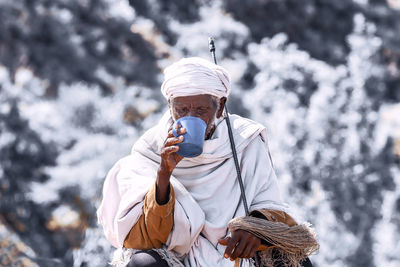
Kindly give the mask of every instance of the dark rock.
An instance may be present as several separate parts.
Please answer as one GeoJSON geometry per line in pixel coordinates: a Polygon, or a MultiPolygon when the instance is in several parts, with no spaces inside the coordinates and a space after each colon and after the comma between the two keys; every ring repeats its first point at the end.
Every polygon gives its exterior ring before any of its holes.
{"type": "Polygon", "coordinates": [[[19,115],[18,103],[16,99],[9,104],[10,108],[8,111],[0,113],[0,134],[3,136],[8,136],[12,137],[8,143],[3,143],[0,149],[0,162],[2,169],[0,180],[1,181],[0,192],[1,197],[0,206],[0,214],[3,218],[3,222],[23,240],[26,244],[34,249],[37,254],[43,257],[55,257],[64,255],[65,251],[57,250],[56,241],[52,236],[51,232],[45,227],[45,222],[48,215],[48,211],[46,206],[41,206],[34,203],[26,196],[29,191],[30,182],[43,182],[50,178],[43,171],[43,167],[54,165],[58,153],[55,144],[43,142],[38,134],[30,128],[28,122],[19,115]]]}
{"type": "Polygon", "coordinates": [[[28,1],[3,3],[0,6],[0,16],[2,20],[0,27],[0,61],[8,67],[12,77],[19,66],[29,66],[37,76],[49,81],[49,86],[46,90],[46,95],[53,97],[57,95],[57,90],[60,83],[70,84],[74,82],[82,81],[100,86],[104,93],[111,93],[114,89],[103,77],[99,77],[95,70],[102,68],[112,75],[123,77],[127,83],[141,83],[147,86],[157,86],[158,82],[153,78],[160,72],[155,62],[156,58],[151,45],[144,40],[141,36],[130,31],[130,22],[119,19],[107,17],[105,13],[107,6],[104,1],[88,0],[86,5],[82,1],[55,2],[43,0],[33,2],[28,1]],[[55,10],[63,10],[70,13],[71,18],[68,23],[62,22],[55,10]]]}
{"type": "Polygon", "coordinates": [[[239,82],[240,87],[244,89],[244,90],[248,90],[255,86],[255,82],[254,79],[257,73],[260,71],[254,63],[250,62],[248,62],[247,67],[244,73],[239,82]]]}
{"type": "Polygon", "coordinates": [[[158,1],[152,2],[150,5],[147,1],[135,0],[129,0],[129,4],[133,7],[138,14],[139,15],[152,20],[155,24],[157,28],[163,35],[167,43],[171,45],[175,44],[177,40],[177,35],[180,33],[175,33],[168,28],[168,23],[171,18],[175,19],[183,23],[192,23],[199,20],[199,9],[200,5],[198,1],[187,1],[183,0],[173,1],[172,0],[158,1]]]}
{"type": "Polygon", "coordinates": [[[346,40],[347,35],[353,31],[353,15],[357,12],[358,8],[353,2],[344,0],[340,1],[316,0],[312,1],[306,0],[288,0],[284,1],[280,0],[254,1],[224,0],[224,5],[226,10],[233,15],[233,17],[248,26],[255,41],[258,42],[265,37],[271,37],[278,33],[282,32],[286,33],[290,41],[298,44],[300,48],[309,52],[311,56],[325,61],[333,65],[344,63],[349,49],[346,40]]]}
{"type": "Polygon", "coordinates": [[[17,234],[13,232],[3,224],[1,216],[0,218],[0,265],[3,266],[28,267],[38,267],[39,265],[35,263],[33,259],[37,256],[32,249],[28,246],[19,238],[17,234]]]}
{"type": "Polygon", "coordinates": [[[243,105],[242,100],[238,97],[234,95],[230,95],[229,99],[227,102],[227,106],[230,114],[237,114],[241,116],[248,117],[248,116],[250,113],[243,105]]]}

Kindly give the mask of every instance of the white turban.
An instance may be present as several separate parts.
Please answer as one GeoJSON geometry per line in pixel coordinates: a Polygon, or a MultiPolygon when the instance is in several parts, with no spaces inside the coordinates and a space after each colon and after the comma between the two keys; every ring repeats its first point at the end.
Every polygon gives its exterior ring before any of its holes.
{"type": "Polygon", "coordinates": [[[187,96],[207,94],[215,96],[219,98],[228,96],[230,91],[230,78],[228,73],[224,68],[204,59],[197,57],[193,57],[189,58],[184,58],[166,68],[164,72],[165,79],[161,87],[162,94],[168,99],[172,97],[187,96]]]}

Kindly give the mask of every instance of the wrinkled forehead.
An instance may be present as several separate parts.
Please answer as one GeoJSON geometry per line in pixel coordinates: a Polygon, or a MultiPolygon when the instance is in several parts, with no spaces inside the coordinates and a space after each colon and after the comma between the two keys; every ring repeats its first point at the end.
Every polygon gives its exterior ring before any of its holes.
{"type": "Polygon", "coordinates": [[[217,97],[207,94],[202,94],[200,95],[182,96],[170,98],[169,100],[169,104],[173,107],[184,106],[188,105],[193,106],[214,106],[216,103],[218,99],[217,97]]]}

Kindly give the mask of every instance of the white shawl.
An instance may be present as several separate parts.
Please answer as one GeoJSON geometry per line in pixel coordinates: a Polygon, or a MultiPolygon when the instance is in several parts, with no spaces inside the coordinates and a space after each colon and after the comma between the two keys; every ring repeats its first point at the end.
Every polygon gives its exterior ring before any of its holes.
{"type": "MultiPolygon", "coordinates": [[[[223,254],[225,247],[218,244],[217,240],[227,235],[227,225],[230,220],[235,217],[245,216],[245,211],[240,198],[240,191],[228,135],[226,123],[220,120],[211,139],[204,142],[203,154],[194,158],[184,158],[177,166],[172,174],[171,183],[174,188],[176,197],[174,217],[174,226],[169,236],[166,246],[167,251],[171,252],[182,260],[185,266],[233,266],[234,263],[224,258],[223,254]]],[[[109,172],[104,183],[103,192],[103,200],[97,212],[99,222],[103,227],[106,236],[113,246],[120,248],[130,230],[142,214],[142,209],[145,195],[156,179],[156,174],[160,161],[160,152],[172,120],[168,111],[156,126],[147,131],[135,144],[130,155],[118,161],[109,172]]],[[[262,209],[274,209],[286,211],[287,207],[281,202],[278,185],[269,155],[265,127],[255,122],[236,115],[230,115],[233,133],[243,178],[249,210],[262,209]]],[[[249,266],[249,261],[245,261],[245,265],[249,266]]]]}

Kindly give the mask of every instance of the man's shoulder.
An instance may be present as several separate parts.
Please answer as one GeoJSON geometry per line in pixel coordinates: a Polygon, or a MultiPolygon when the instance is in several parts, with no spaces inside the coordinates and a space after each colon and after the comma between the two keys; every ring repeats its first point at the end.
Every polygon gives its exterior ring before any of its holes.
{"type": "MultiPolygon", "coordinates": [[[[234,114],[230,114],[229,117],[230,123],[232,130],[232,135],[234,139],[236,148],[239,153],[245,149],[252,143],[257,139],[264,141],[266,140],[266,131],[265,127],[261,124],[253,120],[234,114]]],[[[226,147],[227,151],[230,151],[230,143],[228,138],[229,134],[227,125],[226,122],[220,121],[216,130],[216,137],[221,140],[221,143],[226,147]]]]}
{"type": "Polygon", "coordinates": [[[256,127],[260,128],[265,129],[265,126],[264,126],[260,123],[251,119],[235,114],[231,114],[230,113],[229,118],[234,129],[236,129],[248,127],[256,127]]]}
{"type": "Polygon", "coordinates": [[[266,141],[266,127],[260,123],[256,121],[234,114],[233,114],[229,116],[233,131],[235,136],[239,135],[240,136],[244,138],[250,138],[252,139],[256,137],[256,136],[260,136],[262,141],[266,141]]]}

